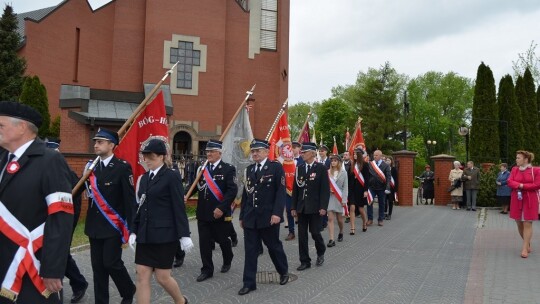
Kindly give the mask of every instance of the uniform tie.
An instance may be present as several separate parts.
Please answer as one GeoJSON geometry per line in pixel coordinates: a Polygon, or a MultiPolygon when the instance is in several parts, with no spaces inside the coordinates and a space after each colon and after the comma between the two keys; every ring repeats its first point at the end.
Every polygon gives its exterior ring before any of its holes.
{"type": "Polygon", "coordinates": [[[257,165],[256,175],[257,179],[259,179],[261,175],[261,165],[259,162],[257,165]]]}
{"type": "Polygon", "coordinates": [[[209,173],[213,174],[213,171],[214,167],[213,169],[214,165],[213,164],[209,164],[208,170],[209,168],[209,173]]]}
{"type": "Polygon", "coordinates": [[[153,173],[154,172],[150,173],[149,179],[152,180],[154,178],[155,174],[153,173]]]}
{"type": "Polygon", "coordinates": [[[11,161],[15,158],[15,154],[9,153],[8,155],[8,159],[2,170],[2,172],[0,174],[0,181],[1,181],[3,176],[5,172],[7,167],[11,161]]]}
{"type": "Polygon", "coordinates": [[[311,165],[308,165],[307,168],[307,172],[306,173],[310,171],[311,169],[311,165]]]}

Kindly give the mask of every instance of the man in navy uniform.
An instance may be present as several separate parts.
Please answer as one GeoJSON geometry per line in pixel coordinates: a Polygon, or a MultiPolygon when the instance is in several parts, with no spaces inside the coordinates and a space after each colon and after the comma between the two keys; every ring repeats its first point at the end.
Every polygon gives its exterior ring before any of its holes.
{"type": "MultiPolygon", "coordinates": [[[[69,280],[69,283],[72,289],[71,303],[79,303],[84,296],[88,287],[88,283],[85,277],[81,273],[75,261],[69,252],[68,257],[65,275],[69,280]]],[[[72,232],[72,237],[77,225],[81,210],[82,203],[81,198],[82,191],[80,191],[73,196],[74,214],[72,232]]],[[[47,138],[46,145],[49,148],[59,152],[60,144],[61,140],[54,138],[47,138]]],[[[69,169],[71,181],[71,185],[74,187],[78,182],[79,178],[73,170],[69,169]]]]}
{"type": "Polygon", "coordinates": [[[256,289],[256,278],[258,253],[261,240],[267,246],[271,259],[277,271],[280,275],[280,284],[285,285],[289,279],[287,258],[283,249],[282,243],[279,238],[279,230],[282,219],[286,193],[284,169],[279,162],[268,160],[269,146],[267,141],[254,139],[250,146],[252,159],[256,162],[247,167],[245,173],[245,187],[242,198],[240,217],[240,225],[244,229],[245,257],[243,280],[243,287],[239,290],[238,295],[244,295],[256,289]]]}
{"type": "Polygon", "coordinates": [[[36,136],[42,121],[41,115],[31,107],[15,102],[0,102],[0,219],[3,223],[0,227],[0,280],[2,280],[2,290],[0,294],[0,303],[62,303],[61,293],[63,276],[65,271],[71,238],[71,229],[73,222],[73,208],[69,170],[67,163],[61,154],[46,148],[45,143],[36,136]],[[29,263],[22,263],[21,258],[25,259],[29,263]]]}
{"type": "MultiPolygon", "coordinates": [[[[292,196],[288,192],[286,199],[286,206],[287,222],[288,226],[285,227],[288,228],[289,232],[285,240],[290,241],[295,239],[295,218],[291,215],[292,196]]],[[[304,162],[300,154],[301,144],[296,141],[292,141],[293,152],[293,156],[294,162],[296,167],[304,163],[304,162]]]]}
{"type": "Polygon", "coordinates": [[[301,271],[311,267],[311,260],[309,256],[308,241],[308,228],[315,243],[317,254],[316,266],[321,266],[324,262],[324,255],[326,248],[319,229],[321,221],[321,217],[325,215],[329,203],[330,189],[327,170],[325,165],[315,161],[316,151],[316,144],[309,142],[302,145],[302,157],[306,163],[296,168],[295,181],[293,188],[291,214],[298,218],[298,230],[300,265],[297,270],[301,271]]]}
{"type": "Polygon", "coordinates": [[[127,244],[129,237],[129,229],[136,206],[132,171],[131,166],[125,161],[114,157],[113,149],[119,142],[118,133],[100,127],[94,138],[94,149],[100,160],[94,169],[87,186],[90,190],[91,199],[88,208],[85,229],[85,233],[89,237],[91,254],[91,261],[93,273],[95,303],[109,303],[109,276],[112,278],[122,298],[121,304],[132,303],[136,288],[122,260],[122,250],[123,244],[127,244]]]}
{"type": "Polygon", "coordinates": [[[196,213],[199,236],[199,244],[202,263],[201,274],[197,277],[197,281],[201,282],[213,276],[214,268],[212,257],[212,246],[216,241],[220,246],[223,257],[223,264],[221,268],[222,273],[227,273],[230,269],[233,257],[231,242],[229,238],[230,233],[231,205],[237,194],[238,188],[235,182],[236,178],[236,171],[235,167],[222,161],[221,157],[222,151],[222,142],[217,140],[210,140],[206,146],[206,154],[208,162],[207,166],[199,169],[205,170],[197,185],[197,191],[199,192],[196,213]]]}

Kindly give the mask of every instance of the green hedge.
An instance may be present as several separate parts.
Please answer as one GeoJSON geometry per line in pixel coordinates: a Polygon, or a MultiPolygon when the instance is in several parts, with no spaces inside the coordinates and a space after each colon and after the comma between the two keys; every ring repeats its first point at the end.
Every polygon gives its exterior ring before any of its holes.
{"type": "Polygon", "coordinates": [[[477,198],[477,206],[484,207],[494,207],[498,206],[496,202],[496,183],[497,175],[499,171],[497,165],[493,165],[489,170],[485,172],[481,172],[480,177],[480,187],[477,198]]]}

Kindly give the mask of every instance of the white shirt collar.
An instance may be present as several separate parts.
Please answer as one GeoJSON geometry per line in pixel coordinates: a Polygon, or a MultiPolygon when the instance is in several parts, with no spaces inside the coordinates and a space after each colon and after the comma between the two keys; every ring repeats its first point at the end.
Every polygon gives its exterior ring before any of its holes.
{"type": "Polygon", "coordinates": [[[267,159],[266,157],[264,160],[260,162],[260,163],[261,166],[259,167],[263,168],[265,163],[266,163],[267,159]]]}
{"type": "Polygon", "coordinates": [[[113,154],[107,158],[103,160],[101,160],[101,161],[105,167],[107,167],[109,163],[112,159],[114,156],[114,154],[113,154]]]}
{"type": "Polygon", "coordinates": [[[221,161],[221,159],[218,160],[212,164],[210,162],[209,165],[213,166],[213,169],[217,168],[218,165],[221,161]]]}
{"type": "Polygon", "coordinates": [[[16,157],[12,160],[18,160],[25,152],[29,146],[33,143],[35,139],[33,139],[29,141],[21,146],[16,150],[11,154],[14,154],[15,156],[16,157]]]}
{"type": "Polygon", "coordinates": [[[154,170],[150,170],[150,174],[151,174],[153,173],[155,177],[157,174],[163,166],[162,164],[160,167],[154,170]]]}

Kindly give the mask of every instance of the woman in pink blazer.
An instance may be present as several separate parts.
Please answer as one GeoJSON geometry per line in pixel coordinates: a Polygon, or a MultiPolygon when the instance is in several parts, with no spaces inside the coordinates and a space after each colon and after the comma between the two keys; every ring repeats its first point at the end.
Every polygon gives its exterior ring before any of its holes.
{"type": "Polygon", "coordinates": [[[539,201],[538,192],[540,188],[540,168],[530,165],[534,158],[534,154],[527,151],[519,150],[516,156],[516,165],[512,170],[508,182],[508,186],[512,189],[511,198],[510,218],[516,220],[519,233],[523,240],[521,255],[522,258],[527,258],[531,250],[530,243],[532,236],[532,221],[538,220],[539,201]]]}

